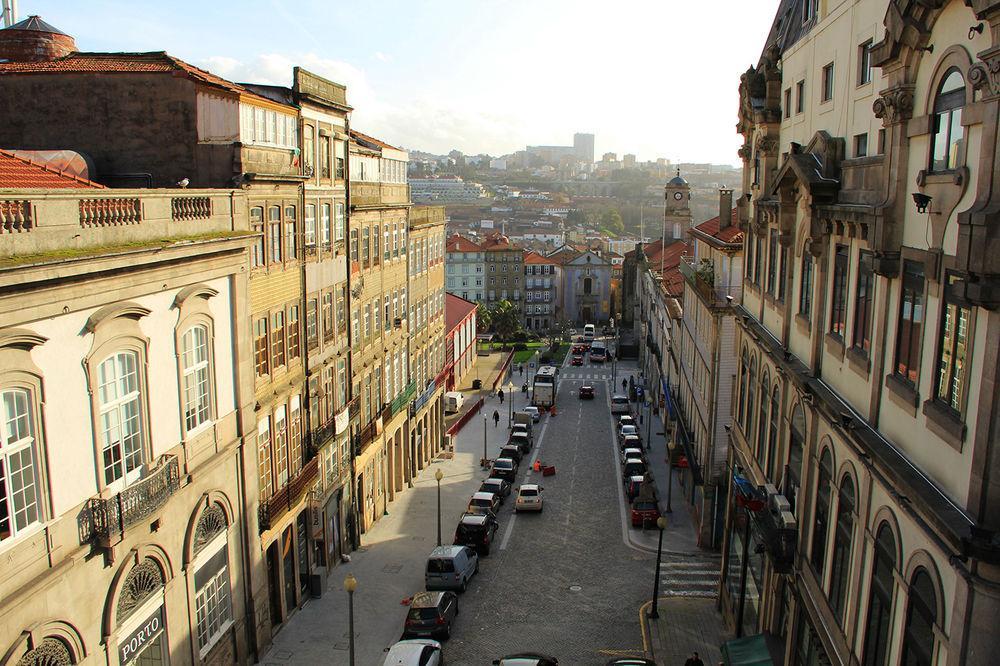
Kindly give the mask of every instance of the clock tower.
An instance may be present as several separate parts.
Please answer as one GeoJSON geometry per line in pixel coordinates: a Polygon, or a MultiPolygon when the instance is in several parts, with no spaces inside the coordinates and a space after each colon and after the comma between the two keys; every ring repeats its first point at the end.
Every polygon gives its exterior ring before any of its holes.
{"type": "Polygon", "coordinates": [[[687,240],[691,223],[691,213],[689,204],[690,198],[690,186],[680,175],[680,170],[678,167],[677,175],[668,182],[665,187],[664,234],[666,244],[673,240],[687,240]]]}

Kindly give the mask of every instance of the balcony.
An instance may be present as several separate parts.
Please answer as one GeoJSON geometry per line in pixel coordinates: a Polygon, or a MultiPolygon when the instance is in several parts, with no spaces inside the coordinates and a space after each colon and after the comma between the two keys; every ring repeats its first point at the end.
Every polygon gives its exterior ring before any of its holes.
{"type": "Polygon", "coordinates": [[[313,456],[289,482],[268,499],[262,501],[258,509],[258,526],[261,533],[271,528],[272,524],[290,509],[295,506],[315,482],[318,476],[318,458],[313,456]]]}
{"type": "Polygon", "coordinates": [[[156,513],[179,488],[179,464],[176,456],[170,455],[162,458],[158,467],[141,480],[127,487],[120,492],[108,498],[99,497],[90,499],[88,505],[90,519],[89,540],[102,547],[107,547],[119,540],[128,528],[156,513]]]}
{"type": "Polygon", "coordinates": [[[444,382],[445,373],[443,373],[437,377],[441,380],[440,383],[436,380],[429,383],[427,387],[420,396],[418,396],[411,405],[411,416],[415,415],[430,399],[434,394],[439,385],[444,382]]]}
{"type": "Polygon", "coordinates": [[[376,207],[384,205],[406,205],[410,203],[409,188],[406,184],[353,181],[350,184],[351,208],[357,208],[376,207]]]}
{"type": "Polygon", "coordinates": [[[395,416],[400,412],[407,407],[410,401],[414,396],[416,392],[416,385],[415,381],[411,381],[404,390],[390,404],[391,416],[395,416]]]}
{"type": "Polygon", "coordinates": [[[682,256],[679,265],[680,272],[685,278],[694,290],[709,307],[718,308],[725,308],[740,304],[742,295],[742,286],[724,286],[715,284],[716,277],[714,263],[709,260],[703,259],[699,260],[690,256],[682,256]]]}

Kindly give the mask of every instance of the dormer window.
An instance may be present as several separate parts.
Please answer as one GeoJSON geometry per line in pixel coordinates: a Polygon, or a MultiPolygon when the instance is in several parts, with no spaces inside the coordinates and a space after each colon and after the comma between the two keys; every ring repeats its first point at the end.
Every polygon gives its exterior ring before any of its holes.
{"type": "Polygon", "coordinates": [[[965,103],[965,82],[958,69],[952,68],[946,74],[935,98],[933,110],[933,117],[930,171],[935,172],[951,170],[958,168],[964,143],[964,128],[961,123],[962,109],[965,103]]]}

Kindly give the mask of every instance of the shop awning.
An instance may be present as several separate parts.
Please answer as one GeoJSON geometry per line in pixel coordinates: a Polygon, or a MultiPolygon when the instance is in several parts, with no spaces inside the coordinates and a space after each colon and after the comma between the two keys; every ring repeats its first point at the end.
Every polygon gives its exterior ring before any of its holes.
{"type": "Polygon", "coordinates": [[[763,634],[740,638],[729,641],[722,646],[722,653],[723,661],[726,666],[773,666],[773,662],[771,657],[763,634]]]}

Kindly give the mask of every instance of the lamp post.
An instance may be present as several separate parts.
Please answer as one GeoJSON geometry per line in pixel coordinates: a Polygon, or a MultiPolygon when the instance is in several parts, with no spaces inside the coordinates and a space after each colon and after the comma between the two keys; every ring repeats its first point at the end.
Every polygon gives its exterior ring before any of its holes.
{"type": "Polygon", "coordinates": [[[441,481],[444,475],[440,468],[435,471],[435,479],[437,483],[437,546],[442,546],[441,527],[441,502],[440,487],[441,481]]]}
{"type": "Polygon", "coordinates": [[[644,402],[646,409],[647,434],[646,441],[646,450],[651,451],[651,415],[652,417],[651,408],[652,402],[648,395],[644,395],[644,402]]]}
{"type": "Polygon", "coordinates": [[[663,532],[666,525],[666,521],[664,517],[660,516],[657,520],[657,525],[659,532],[657,555],[653,593],[652,606],[647,616],[654,619],[659,618],[658,611],[658,594],[660,575],[660,569],[662,552],[663,532]]]}
{"type": "Polygon", "coordinates": [[[508,429],[510,429],[512,422],[512,406],[513,398],[515,387],[513,382],[509,382],[507,386],[508,408],[508,429]]]}
{"type": "Polygon", "coordinates": [[[344,580],[344,588],[347,592],[349,597],[349,652],[350,666],[355,666],[355,640],[354,623],[353,600],[353,595],[357,587],[357,580],[352,573],[348,573],[344,580]]]}
{"type": "Polygon", "coordinates": [[[666,447],[667,453],[668,475],[667,502],[666,513],[672,513],[671,501],[673,478],[672,452],[673,448],[669,443],[666,447]]]}
{"type": "Polygon", "coordinates": [[[485,412],[485,408],[484,406],[483,417],[483,452],[482,467],[486,469],[488,457],[487,448],[487,418],[485,412]]]}

